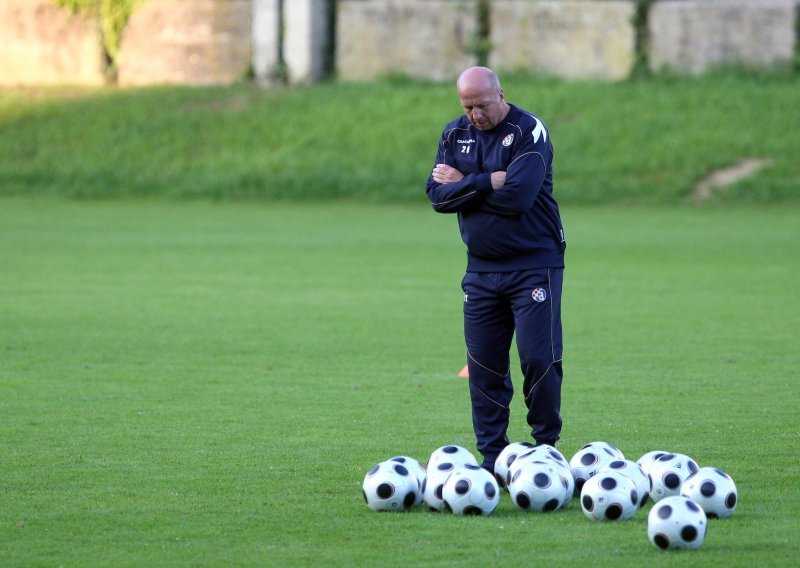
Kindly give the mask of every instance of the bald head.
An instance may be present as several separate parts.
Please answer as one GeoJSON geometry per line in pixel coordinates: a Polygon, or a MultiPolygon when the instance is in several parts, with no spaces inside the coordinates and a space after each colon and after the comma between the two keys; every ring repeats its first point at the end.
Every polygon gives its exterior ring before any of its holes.
{"type": "Polygon", "coordinates": [[[464,93],[480,91],[481,92],[498,91],[502,90],[497,76],[491,69],[484,67],[472,67],[462,72],[457,81],[457,89],[459,94],[464,93]]]}
{"type": "Polygon", "coordinates": [[[485,67],[472,67],[462,72],[457,81],[457,91],[463,109],[472,124],[481,131],[491,130],[505,118],[510,109],[504,98],[504,94],[497,76],[492,70],[485,67]]]}

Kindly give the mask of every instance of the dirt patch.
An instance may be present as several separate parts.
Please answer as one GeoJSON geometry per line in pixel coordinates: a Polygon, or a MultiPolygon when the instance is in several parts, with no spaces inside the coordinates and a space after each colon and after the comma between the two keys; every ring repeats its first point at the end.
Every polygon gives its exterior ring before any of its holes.
{"type": "Polygon", "coordinates": [[[738,163],[727,167],[715,170],[710,173],[695,184],[690,200],[694,202],[701,202],[710,198],[714,190],[724,188],[752,175],[762,168],[770,164],[772,160],[757,158],[745,158],[738,163]]]}

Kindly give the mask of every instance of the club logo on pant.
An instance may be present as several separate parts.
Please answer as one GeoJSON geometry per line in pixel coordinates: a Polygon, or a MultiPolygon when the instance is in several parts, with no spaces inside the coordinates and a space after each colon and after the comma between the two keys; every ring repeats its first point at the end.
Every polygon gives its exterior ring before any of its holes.
{"type": "Polygon", "coordinates": [[[545,301],[547,297],[546,291],[542,288],[537,288],[532,291],[532,298],[535,302],[540,303],[545,301]]]}

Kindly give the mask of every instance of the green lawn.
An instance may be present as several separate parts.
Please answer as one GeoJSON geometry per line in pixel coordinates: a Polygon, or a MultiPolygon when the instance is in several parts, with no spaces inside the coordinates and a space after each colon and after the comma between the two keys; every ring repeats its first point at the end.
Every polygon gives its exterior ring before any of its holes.
{"type": "MultiPolygon", "coordinates": [[[[454,85],[399,81],[370,84],[329,83],[296,89],[263,89],[245,84],[228,87],[121,89],[78,89],[0,90],[0,195],[63,195],[86,198],[132,196],[268,200],[313,200],[342,197],[381,202],[417,202],[420,186],[432,167],[442,128],[461,112],[454,85]]],[[[550,129],[555,148],[556,191],[562,204],[634,203],[677,203],[691,195],[695,184],[716,169],[734,166],[747,159],[764,160],[764,169],[712,196],[715,202],[800,202],[800,151],[800,75],[723,73],[704,77],[654,77],[618,82],[571,82],[511,75],[502,77],[507,100],[541,116],[550,129]]]]}
{"type": "MultiPolygon", "coordinates": [[[[491,518],[461,518],[419,510],[406,514],[375,514],[364,505],[359,485],[373,463],[403,453],[424,461],[437,446],[453,442],[474,450],[465,380],[456,377],[464,362],[459,281],[466,261],[453,217],[436,215],[425,205],[172,203],[164,201],[84,202],[0,198],[0,563],[5,566],[456,565],[664,565],[785,566],[796,562],[800,529],[800,431],[797,418],[800,316],[800,224],[792,207],[666,208],[563,208],[569,244],[564,303],[565,337],[564,430],[560,448],[567,458],[587,441],[614,442],[633,460],[652,449],[676,450],[729,472],[737,482],[741,503],[732,519],[711,522],[704,547],[695,552],[663,553],[646,540],[646,510],[623,524],[589,522],[574,499],[568,509],[548,515],[518,513],[506,494],[491,518]]],[[[514,400],[511,439],[526,440],[521,400],[514,400]]]]}

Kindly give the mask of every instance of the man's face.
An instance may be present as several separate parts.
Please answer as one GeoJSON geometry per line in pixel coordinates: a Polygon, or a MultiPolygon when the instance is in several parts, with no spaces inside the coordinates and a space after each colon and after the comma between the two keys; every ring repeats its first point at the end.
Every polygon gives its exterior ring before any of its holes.
{"type": "Polygon", "coordinates": [[[469,88],[459,90],[459,99],[466,115],[472,124],[481,131],[491,130],[504,118],[506,111],[503,90],[491,87],[477,89],[469,88]]]}

